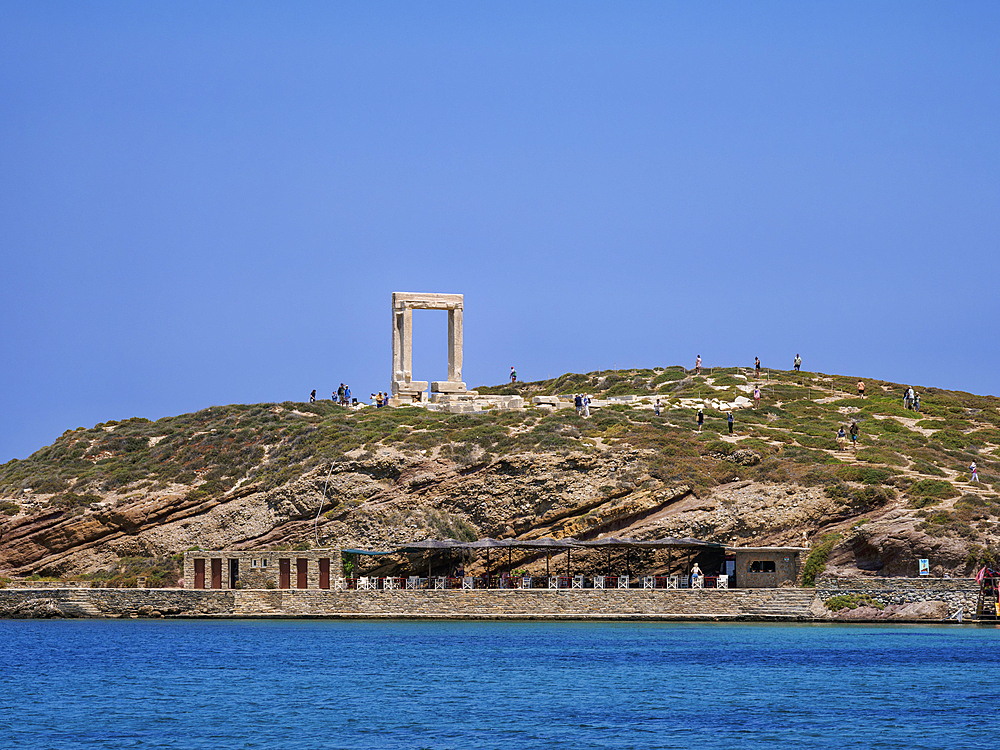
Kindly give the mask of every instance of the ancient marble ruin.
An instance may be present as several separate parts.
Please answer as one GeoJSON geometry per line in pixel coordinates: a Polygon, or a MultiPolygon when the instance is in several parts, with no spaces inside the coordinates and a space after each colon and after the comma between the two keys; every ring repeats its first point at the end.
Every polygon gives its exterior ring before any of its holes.
{"type": "Polygon", "coordinates": [[[463,358],[464,300],[462,294],[392,292],[392,370],[390,406],[422,405],[428,408],[459,412],[498,408],[523,408],[523,400],[518,396],[481,396],[475,391],[469,391],[462,377],[463,358]],[[448,361],[447,380],[431,382],[413,379],[412,352],[413,310],[444,310],[448,312],[448,361]]]}

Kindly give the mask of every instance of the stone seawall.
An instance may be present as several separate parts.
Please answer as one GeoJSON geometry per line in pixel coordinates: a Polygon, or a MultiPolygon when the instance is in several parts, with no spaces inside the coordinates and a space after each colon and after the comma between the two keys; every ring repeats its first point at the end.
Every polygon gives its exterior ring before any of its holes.
{"type": "Polygon", "coordinates": [[[809,608],[815,596],[812,590],[789,589],[753,590],[543,590],[405,591],[243,590],[111,589],[78,588],[41,590],[15,589],[0,590],[0,618],[86,617],[257,618],[300,618],[527,619],[802,620],[810,619],[809,608]]]}
{"type": "Polygon", "coordinates": [[[0,618],[90,617],[95,618],[262,618],[547,619],[748,620],[802,620],[829,619],[821,603],[836,594],[863,593],[884,604],[945,601],[951,610],[963,606],[968,617],[974,610],[978,590],[973,579],[920,580],[916,579],[837,579],[821,578],[816,589],[648,590],[432,590],[410,591],[244,590],[129,589],[0,589],[0,618]]]}
{"type": "Polygon", "coordinates": [[[906,578],[874,577],[841,578],[832,576],[821,576],[817,578],[815,590],[818,598],[823,602],[836,595],[867,595],[884,606],[928,602],[944,602],[952,612],[963,606],[966,617],[975,612],[980,585],[972,578],[937,579],[933,578],[906,578]]]}

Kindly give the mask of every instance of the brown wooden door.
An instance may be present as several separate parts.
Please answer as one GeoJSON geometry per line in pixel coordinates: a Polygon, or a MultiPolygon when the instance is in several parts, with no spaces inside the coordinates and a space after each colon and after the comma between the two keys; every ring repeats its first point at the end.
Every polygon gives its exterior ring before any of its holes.
{"type": "Polygon", "coordinates": [[[211,587],[214,589],[222,589],[222,559],[211,559],[211,587]]]}
{"type": "Polygon", "coordinates": [[[194,559],[194,588],[199,589],[205,589],[205,559],[194,559]]]}
{"type": "Polygon", "coordinates": [[[290,588],[290,559],[284,558],[279,559],[279,588],[284,589],[290,588]]]}
{"type": "Polygon", "coordinates": [[[330,589],[330,558],[319,558],[319,589],[330,589]]]}
{"type": "Polygon", "coordinates": [[[302,589],[306,589],[308,586],[308,560],[304,558],[297,558],[296,562],[297,576],[297,588],[302,589]]]}

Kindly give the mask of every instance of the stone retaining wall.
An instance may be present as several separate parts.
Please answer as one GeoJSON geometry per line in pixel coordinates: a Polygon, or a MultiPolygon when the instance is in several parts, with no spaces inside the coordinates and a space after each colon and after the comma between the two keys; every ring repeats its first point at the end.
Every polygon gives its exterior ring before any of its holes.
{"type": "Polygon", "coordinates": [[[13,618],[76,617],[225,617],[248,618],[314,617],[347,618],[556,619],[680,619],[692,620],[767,619],[808,619],[814,592],[795,589],[753,590],[478,590],[364,591],[284,590],[97,589],[0,590],[0,617],[13,618]]]}
{"type": "Polygon", "coordinates": [[[919,578],[864,577],[842,578],[831,576],[821,576],[817,578],[815,591],[820,600],[825,601],[834,596],[855,594],[868,596],[883,605],[904,604],[932,601],[942,601],[949,605],[949,611],[953,611],[962,606],[967,617],[975,613],[980,588],[974,578],[955,578],[951,579],[919,578]]]}
{"type": "Polygon", "coordinates": [[[334,591],[307,589],[269,590],[115,589],[0,589],[0,618],[93,617],[266,618],[296,618],[551,619],[747,620],[810,620],[823,611],[817,604],[837,594],[864,593],[885,605],[944,600],[951,610],[963,606],[968,617],[974,610],[979,589],[973,579],[838,579],[822,577],[816,589],[592,590],[508,590],[334,591]]]}

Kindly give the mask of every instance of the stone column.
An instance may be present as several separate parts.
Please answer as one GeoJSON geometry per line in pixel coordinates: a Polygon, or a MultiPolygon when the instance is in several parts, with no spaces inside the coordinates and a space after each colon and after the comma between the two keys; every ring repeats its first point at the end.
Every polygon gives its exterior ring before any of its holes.
{"type": "Polygon", "coordinates": [[[451,382],[462,382],[463,354],[463,308],[454,308],[448,311],[448,372],[447,379],[451,382]]]}
{"type": "Polygon", "coordinates": [[[409,383],[412,379],[412,324],[413,308],[404,303],[398,303],[398,307],[394,307],[393,314],[393,365],[392,384],[409,383]]]}

